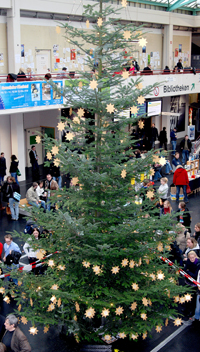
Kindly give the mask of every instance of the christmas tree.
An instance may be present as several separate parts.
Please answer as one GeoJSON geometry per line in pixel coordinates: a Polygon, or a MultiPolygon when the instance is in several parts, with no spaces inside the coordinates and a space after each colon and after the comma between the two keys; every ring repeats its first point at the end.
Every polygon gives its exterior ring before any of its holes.
{"type": "MultiPolygon", "coordinates": [[[[142,179],[152,174],[152,164],[156,162],[165,163],[164,157],[159,158],[151,151],[147,153],[145,159],[135,159],[130,145],[134,146],[127,128],[138,123],[142,129],[144,122],[137,117],[138,108],[145,100],[144,96],[151,91],[152,87],[143,89],[142,82],[137,76],[130,77],[129,72],[124,69],[125,56],[134,56],[132,41],[137,40],[142,47],[146,43],[140,28],[136,28],[131,24],[121,24],[119,16],[107,3],[101,0],[93,6],[86,6],[83,15],[86,21],[84,30],[65,24],[67,41],[86,55],[85,59],[90,70],[81,74],[80,79],[69,79],[63,91],[69,110],[69,116],[58,123],[58,130],[65,132],[65,142],[57,141],[42,135],[42,141],[46,149],[48,162],[60,167],[63,174],[70,174],[71,188],[55,191],[50,203],[55,204],[55,211],[46,212],[36,209],[32,209],[32,215],[37,218],[37,223],[46,228],[46,234],[38,241],[31,239],[31,246],[39,250],[38,257],[43,263],[43,275],[36,275],[23,271],[13,275],[17,275],[21,283],[13,294],[18,304],[18,313],[33,323],[32,333],[37,333],[36,323],[44,324],[47,332],[49,325],[64,325],[68,333],[73,333],[77,340],[104,341],[109,343],[118,338],[128,337],[137,340],[139,336],[146,337],[153,327],[159,332],[170,317],[176,317],[176,305],[180,294],[184,301],[185,288],[178,286],[178,275],[160,260],[160,256],[167,256],[174,238],[170,232],[173,228],[173,220],[170,213],[159,218],[156,205],[159,198],[151,185],[147,189],[138,187],[142,179]],[[90,46],[94,48],[91,58],[90,46]]],[[[181,324],[181,318],[176,318],[175,325],[181,324]]],[[[126,0],[122,0],[122,6],[126,7],[126,0]]],[[[185,299],[191,299],[189,294],[185,299]]]]}

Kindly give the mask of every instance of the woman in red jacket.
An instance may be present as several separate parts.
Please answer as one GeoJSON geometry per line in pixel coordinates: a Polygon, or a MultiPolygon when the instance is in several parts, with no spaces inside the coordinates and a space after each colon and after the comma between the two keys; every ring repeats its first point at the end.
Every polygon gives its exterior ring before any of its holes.
{"type": "Polygon", "coordinates": [[[179,200],[179,195],[181,186],[183,188],[184,198],[185,203],[189,202],[188,201],[186,190],[187,185],[189,185],[189,181],[187,171],[180,165],[179,164],[176,168],[176,169],[175,173],[174,171],[173,182],[176,186],[176,201],[178,204],[179,200]]]}

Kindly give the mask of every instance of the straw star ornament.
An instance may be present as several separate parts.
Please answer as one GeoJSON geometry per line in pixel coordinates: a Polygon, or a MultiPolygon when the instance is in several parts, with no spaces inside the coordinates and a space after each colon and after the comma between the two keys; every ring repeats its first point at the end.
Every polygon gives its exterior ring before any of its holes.
{"type": "Polygon", "coordinates": [[[148,191],[146,195],[148,197],[146,198],[152,199],[154,196],[154,192],[152,191],[148,191]]]}
{"type": "Polygon", "coordinates": [[[37,144],[40,144],[41,140],[41,137],[37,135],[35,139],[37,144]]]}
{"type": "Polygon", "coordinates": [[[139,96],[137,99],[138,104],[141,105],[145,102],[145,98],[143,96],[139,96]]]}
{"type": "Polygon", "coordinates": [[[60,131],[64,130],[65,126],[65,123],[61,121],[61,122],[58,123],[57,127],[59,131],[60,131]]]}
{"type": "Polygon", "coordinates": [[[138,339],[138,334],[131,334],[131,339],[135,340],[138,339]]]}
{"type": "Polygon", "coordinates": [[[127,335],[123,332],[121,333],[119,333],[119,338],[123,339],[126,338],[127,335]]]}
{"type": "Polygon", "coordinates": [[[122,74],[123,79],[127,79],[129,76],[129,72],[127,71],[123,71],[122,74]]]}
{"type": "Polygon", "coordinates": [[[126,177],[127,173],[125,169],[121,171],[121,178],[125,179],[124,178],[126,177]]]}
{"type": "Polygon", "coordinates": [[[84,113],[84,109],[80,108],[79,108],[77,112],[77,114],[80,118],[83,117],[85,112],[84,113]]]}
{"type": "Polygon", "coordinates": [[[59,150],[60,149],[56,146],[53,146],[51,151],[53,155],[54,153],[54,155],[58,154],[59,150]]]}
{"type": "Polygon", "coordinates": [[[141,313],[140,315],[143,320],[147,320],[147,314],[145,313],[141,313]]]}
{"type": "Polygon", "coordinates": [[[182,319],[180,318],[178,318],[174,320],[174,326],[178,326],[182,324],[182,319]]]}
{"type": "Polygon", "coordinates": [[[132,260],[130,260],[129,265],[130,268],[134,268],[135,264],[136,263],[132,260]]]}
{"type": "Polygon", "coordinates": [[[97,24],[100,28],[101,27],[103,22],[102,18],[98,18],[97,24]]]}
{"type": "Polygon", "coordinates": [[[112,267],[111,271],[112,271],[113,274],[115,274],[119,273],[119,269],[120,271],[119,266],[115,266],[117,267],[112,267]]]}
{"type": "Polygon", "coordinates": [[[137,114],[138,110],[137,106],[132,106],[130,109],[132,114],[137,114]]]}
{"type": "Polygon", "coordinates": [[[122,308],[124,307],[119,306],[118,309],[117,307],[115,311],[116,315],[120,315],[123,314],[124,309],[122,308]]]}
{"type": "Polygon", "coordinates": [[[139,128],[142,129],[144,128],[144,122],[141,120],[139,120],[138,123],[139,128]]]}
{"type": "Polygon", "coordinates": [[[29,330],[30,334],[35,335],[38,333],[38,329],[35,327],[31,327],[29,330]]]}
{"type": "Polygon", "coordinates": [[[49,326],[45,326],[43,330],[44,333],[47,333],[49,330],[49,326]]]}
{"type": "Polygon", "coordinates": [[[52,155],[51,152],[47,152],[47,159],[50,160],[52,159],[52,155]]]}
{"type": "Polygon", "coordinates": [[[148,301],[146,297],[145,296],[142,300],[142,302],[144,306],[148,306],[148,301]]]}
{"type": "Polygon", "coordinates": [[[156,328],[156,330],[159,334],[162,330],[162,326],[157,325],[156,328]]]}
{"type": "Polygon", "coordinates": [[[90,88],[94,90],[95,89],[96,89],[98,85],[97,81],[93,79],[90,83],[90,88]]]}
{"type": "Polygon", "coordinates": [[[90,263],[85,261],[84,262],[83,260],[82,265],[87,268],[90,267],[90,263]]]}
{"type": "Polygon", "coordinates": [[[123,34],[124,39],[128,39],[127,40],[131,37],[131,32],[129,31],[125,31],[123,34]]]}
{"type": "Polygon", "coordinates": [[[109,103],[111,104],[107,104],[106,110],[108,111],[106,112],[113,113],[115,109],[113,104],[109,103]]]}
{"type": "Polygon", "coordinates": [[[23,316],[22,318],[21,316],[21,321],[25,326],[28,322],[27,318],[23,316]]]}
{"type": "Polygon", "coordinates": [[[139,46],[143,47],[146,46],[147,42],[148,41],[144,38],[140,38],[142,39],[139,39],[139,46]]]}
{"type": "Polygon", "coordinates": [[[101,313],[102,317],[106,317],[109,316],[110,312],[109,309],[104,308],[101,313]]]}
{"type": "Polygon", "coordinates": [[[56,158],[53,163],[54,163],[54,164],[57,168],[60,164],[60,160],[57,158],[56,158]]]}
{"type": "Polygon", "coordinates": [[[86,23],[86,27],[89,28],[90,24],[89,20],[87,20],[86,23]]]}
{"type": "Polygon", "coordinates": [[[71,181],[72,185],[74,185],[74,186],[78,184],[79,180],[78,177],[73,177],[71,181]]]}
{"type": "Polygon", "coordinates": [[[94,317],[95,313],[95,310],[91,307],[88,309],[87,309],[84,315],[88,318],[90,319],[94,317]]]}
{"type": "Polygon", "coordinates": [[[140,81],[136,86],[137,89],[141,90],[143,87],[143,85],[140,81]]]}
{"type": "Polygon", "coordinates": [[[132,289],[135,291],[136,291],[140,288],[139,287],[137,283],[133,283],[132,285],[132,289]]]}
{"type": "Polygon", "coordinates": [[[133,310],[135,310],[137,307],[137,303],[135,302],[134,301],[131,305],[130,309],[133,310]]]}
{"type": "Polygon", "coordinates": [[[123,259],[121,263],[122,267],[126,267],[128,264],[129,263],[128,259],[124,258],[126,259],[123,259]]]}
{"type": "Polygon", "coordinates": [[[73,139],[74,138],[74,134],[72,132],[68,132],[70,133],[67,133],[65,137],[67,141],[68,139],[69,141],[73,139]]]}
{"type": "Polygon", "coordinates": [[[56,26],[56,33],[59,34],[60,34],[61,30],[62,29],[58,26],[56,26]]]}

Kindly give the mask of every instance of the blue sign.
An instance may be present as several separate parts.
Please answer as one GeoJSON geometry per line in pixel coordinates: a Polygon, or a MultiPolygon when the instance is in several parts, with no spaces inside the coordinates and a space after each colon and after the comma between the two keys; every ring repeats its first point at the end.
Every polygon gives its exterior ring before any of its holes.
{"type": "Polygon", "coordinates": [[[138,110],[136,114],[131,114],[131,117],[135,117],[139,118],[143,116],[144,115],[146,115],[147,111],[147,105],[145,101],[143,104],[138,104],[137,106],[138,110]]]}
{"type": "Polygon", "coordinates": [[[54,81],[54,85],[59,89],[53,90],[51,86],[48,82],[39,81],[30,82],[22,81],[24,82],[12,83],[0,83],[0,109],[13,109],[31,107],[38,106],[42,106],[62,104],[63,102],[63,96],[61,96],[60,90],[62,90],[63,85],[63,81],[54,81]]]}

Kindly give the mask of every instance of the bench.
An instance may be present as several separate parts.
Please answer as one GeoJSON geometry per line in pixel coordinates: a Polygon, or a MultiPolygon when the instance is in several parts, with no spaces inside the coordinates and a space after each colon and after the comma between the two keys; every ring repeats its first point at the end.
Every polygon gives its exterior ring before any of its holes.
{"type": "Polygon", "coordinates": [[[19,207],[19,213],[22,215],[29,216],[31,215],[30,212],[29,212],[24,208],[27,207],[31,208],[32,206],[27,202],[26,198],[24,198],[20,200],[19,207]]]}

